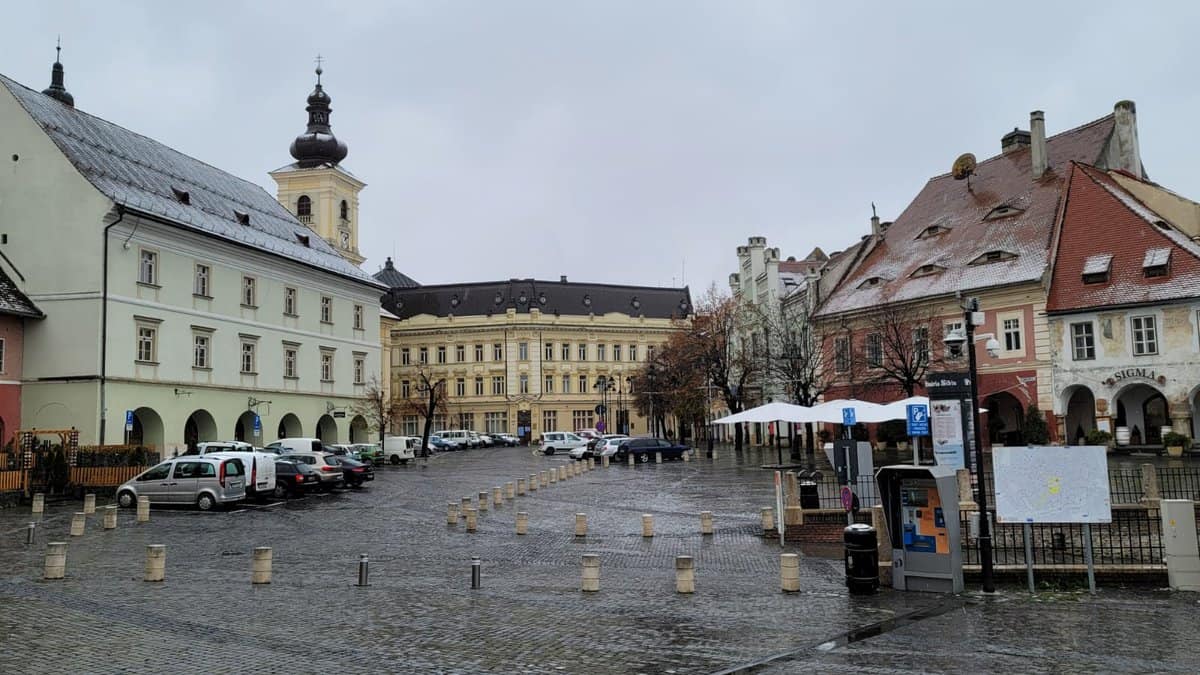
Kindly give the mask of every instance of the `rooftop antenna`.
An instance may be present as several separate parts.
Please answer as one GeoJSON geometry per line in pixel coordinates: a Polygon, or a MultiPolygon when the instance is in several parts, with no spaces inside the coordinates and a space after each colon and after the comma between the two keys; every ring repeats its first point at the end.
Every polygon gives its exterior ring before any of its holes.
{"type": "Polygon", "coordinates": [[[317,65],[316,69],[317,81],[318,86],[321,84],[320,80],[323,70],[321,66],[324,60],[322,56],[318,52],[318,54],[314,60],[317,65]]]}

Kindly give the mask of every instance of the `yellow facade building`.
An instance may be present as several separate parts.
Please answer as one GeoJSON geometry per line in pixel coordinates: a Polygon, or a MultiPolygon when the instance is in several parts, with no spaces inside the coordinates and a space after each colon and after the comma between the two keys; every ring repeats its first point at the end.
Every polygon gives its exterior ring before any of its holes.
{"type": "MultiPolygon", "coordinates": [[[[671,334],[689,324],[692,307],[688,289],[573,283],[563,278],[557,282],[530,279],[431,286],[394,286],[383,302],[384,309],[399,319],[389,321],[384,346],[390,360],[390,389],[395,410],[394,433],[420,436],[424,422],[412,405],[423,397],[420,389],[424,374],[432,382],[444,382],[448,402],[434,419],[434,429],[467,429],[485,433],[511,433],[534,442],[545,431],[599,428],[636,435],[648,432],[647,421],[634,410],[629,379],[665,344],[671,334]],[[603,415],[596,411],[603,401],[603,415]]],[[[395,271],[389,263],[375,278],[392,285],[395,271]]]]}

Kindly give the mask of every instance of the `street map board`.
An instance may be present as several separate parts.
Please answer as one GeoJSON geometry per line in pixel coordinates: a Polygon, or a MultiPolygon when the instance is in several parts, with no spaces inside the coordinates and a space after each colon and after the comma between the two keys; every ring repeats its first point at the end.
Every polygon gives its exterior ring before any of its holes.
{"type": "Polygon", "coordinates": [[[1103,446],[1079,446],[1047,447],[1032,446],[1028,447],[995,447],[993,453],[997,523],[1111,523],[1111,508],[1106,452],[1103,446]]]}

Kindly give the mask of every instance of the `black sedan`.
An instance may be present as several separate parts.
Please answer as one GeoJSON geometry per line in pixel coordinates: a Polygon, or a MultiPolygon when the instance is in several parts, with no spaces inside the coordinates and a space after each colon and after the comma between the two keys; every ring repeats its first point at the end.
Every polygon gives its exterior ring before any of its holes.
{"type": "Polygon", "coordinates": [[[316,469],[299,461],[277,460],[275,464],[276,474],[276,481],[273,496],[280,499],[286,498],[290,496],[302,496],[308,491],[318,489],[320,482],[316,469]]]}
{"type": "Polygon", "coordinates": [[[334,459],[342,466],[344,481],[347,486],[353,488],[361,488],[366,481],[373,481],[375,477],[373,468],[369,465],[346,456],[338,456],[334,459]]]}
{"type": "Polygon", "coordinates": [[[646,463],[651,461],[656,453],[661,452],[664,461],[672,459],[681,459],[685,453],[692,453],[691,447],[686,445],[673,443],[667,440],[648,437],[630,439],[621,443],[614,456],[615,460],[620,463],[626,462],[628,457],[632,456],[637,463],[646,463]]]}

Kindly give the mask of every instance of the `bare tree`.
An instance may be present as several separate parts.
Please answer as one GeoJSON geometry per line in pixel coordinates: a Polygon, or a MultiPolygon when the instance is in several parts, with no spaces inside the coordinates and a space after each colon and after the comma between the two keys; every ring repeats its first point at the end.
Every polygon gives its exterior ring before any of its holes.
{"type": "MultiPolygon", "coordinates": [[[[809,407],[816,405],[830,383],[830,374],[826,366],[826,353],[821,336],[814,328],[805,298],[801,297],[784,304],[778,311],[762,312],[761,320],[772,343],[770,357],[766,359],[764,370],[773,380],[779,384],[793,402],[799,405],[809,407]]],[[[809,454],[813,454],[814,442],[814,425],[810,422],[805,424],[805,446],[809,454]]],[[[798,454],[797,438],[793,436],[792,455],[798,454]]]]}
{"type": "MultiPolygon", "coordinates": [[[[754,380],[758,370],[752,344],[741,338],[746,316],[734,298],[719,292],[714,284],[700,301],[691,329],[681,347],[686,350],[683,357],[691,362],[702,374],[702,387],[715,389],[732,414],[744,409],[749,386],[754,380]]],[[[735,449],[740,451],[743,444],[743,427],[735,424],[735,449]]]]}
{"type": "Polygon", "coordinates": [[[445,414],[447,394],[446,389],[446,382],[444,377],[434,378],[426,369],[422,368],[417,372],[416,386],[410,390],[410,396],[399,403],[401,408],[406,414],[412,414],[422,417],[424,421],[422,439],[420,450],[421,457],[428,457],[428,444],[434,417],[438,414],[445,414]]]}
{"type": "Polygon", "coordinates": [[[899,387],[909,397],[914,396],[918,386],[922,386],[928,371],[941,365],[942,360],[931,347],[931,337],[940,337],[941,327],[932,307],[885,305],[878,308],[868,316],[866,329],[859,353],[861,357],[860,364],[868,382],[878,385],[899,387]]]}
{"type": "Polygon", "coordinates": [[[377,377],[373,376],[366,383],[364,395],[357,400],[351,407],[352,413],[365,417],[369,429],[378,430],[380,444],[383,443],[385,435],[393,420],[394,412],[391,398],[384,389],[377,377]]]}

